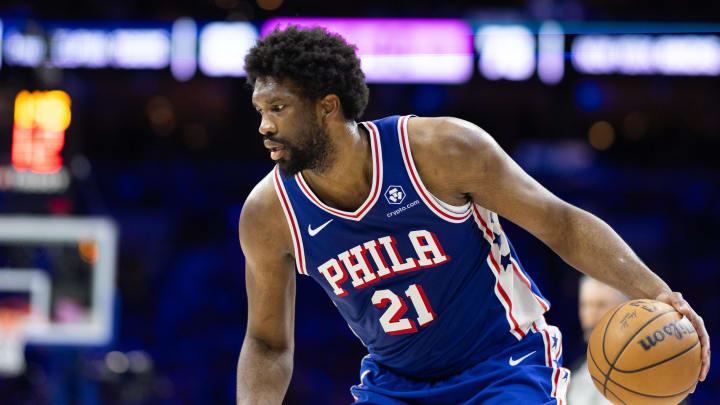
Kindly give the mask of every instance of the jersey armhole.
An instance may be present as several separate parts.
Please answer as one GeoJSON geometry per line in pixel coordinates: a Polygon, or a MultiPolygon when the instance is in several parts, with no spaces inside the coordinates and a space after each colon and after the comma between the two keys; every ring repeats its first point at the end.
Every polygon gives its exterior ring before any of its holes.
{"type": "Polygon", "coordinates": [[[305,258],[301,231],[283,183],[279,173],[279,168],[276,166],[273,170],[273,184],[287,221],[292,239],[297,272],[303,275],[308,275],[305,263],[306,263],[305,258]]]}
{"type": "Polygon", "coordinates": [[[429,209],[439,217],[449,222],[456,223],[461,223],[467,220],[472,214],[471,203],[469,202],[462,206],[455,206],[442,201],[431,193],[425,186],[421,179],[414,162],[410,146],[407,127],[409,119],[412,115],[400,117],[397,124],[397,130],[400,146],[405,167],[411,182],[417,193],[429,209]]]}

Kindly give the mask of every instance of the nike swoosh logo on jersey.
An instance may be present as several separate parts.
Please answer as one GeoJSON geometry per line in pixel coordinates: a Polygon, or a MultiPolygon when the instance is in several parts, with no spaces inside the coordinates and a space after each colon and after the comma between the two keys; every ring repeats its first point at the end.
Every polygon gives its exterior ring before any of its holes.
{"type": "Polygon", "coordinates": [[[527,358],[535,353],[536,353],[536,351],[532,351],[534,352],[529,353],[522,357],[516,360],[513,360],[512,355],[509,360],[509,365],[511,366],[515,366],[520,363],[527,358]]]}
{"type": "Polygon", "coordinates": [[[308,224],[308,232],[311,237],[315,236],[318,233],[323,229],[331,222],[334,220],[332,219],[331,219],[326,222],[318,227],[314,229],[313,230],[310,224],[308,224]]]}

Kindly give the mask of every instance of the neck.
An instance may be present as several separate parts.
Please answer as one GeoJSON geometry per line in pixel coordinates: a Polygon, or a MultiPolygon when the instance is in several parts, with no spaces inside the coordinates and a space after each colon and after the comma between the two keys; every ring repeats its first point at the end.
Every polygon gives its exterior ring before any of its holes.
{"type": "Polygon", "coordinates": [[[351,121],[333,128],[329,128],[329,135],[334,145],[334,157],[332,165],[319,172],[312,170],[306,170],[302,172],[303,177],[316,195],[326,204],[332,207],[348,211],[354,211],[367,199],[372,185],[373,177],[373,166],[369,135],[363,126],[351,121]]]}

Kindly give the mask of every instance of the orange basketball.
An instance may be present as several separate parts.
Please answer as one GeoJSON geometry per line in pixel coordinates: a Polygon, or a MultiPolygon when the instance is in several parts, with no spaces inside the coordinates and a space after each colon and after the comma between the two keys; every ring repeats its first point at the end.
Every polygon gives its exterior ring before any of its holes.
{"type": "Polygon", "coordinates": [[[609,311],[593,330],[588,346],[587,357],[589,371],[595,385],[606,398],[616,404],[677,404],[686,397],[699,376],[701,365],[701,348],[697,334],[690,322],[668,304],[653,300],[634,300],[622,304],[609,311]]]}

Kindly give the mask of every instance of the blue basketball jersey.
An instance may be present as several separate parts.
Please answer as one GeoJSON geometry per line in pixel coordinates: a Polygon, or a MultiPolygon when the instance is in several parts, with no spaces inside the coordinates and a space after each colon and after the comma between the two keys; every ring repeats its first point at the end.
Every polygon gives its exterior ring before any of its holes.
{"type": "MultiPolygon", "coordinates": [[[[410,150],[407,129],[408,116],[393,116],[362,124],[370,134],[373,164],[373,183],[367,200],[352,213],[327,206],[316,196],[300,174],[287,178],[282,177],[276,167],[273,174],[276,190],[290,227],[298,272],[313,278],[321,285],[353,331],[366,347],[372,360],[400,375],[421,380],[440,378],[461,372],[522,339],[528,334],[543,329],[543,315],[550,307],[523,268],[495,213],[473,203],[462,206],[451,206],[435,198],[422,183],[410,150]]],[[[545,355],[551,365],[551,352],[545,355]]]]}

